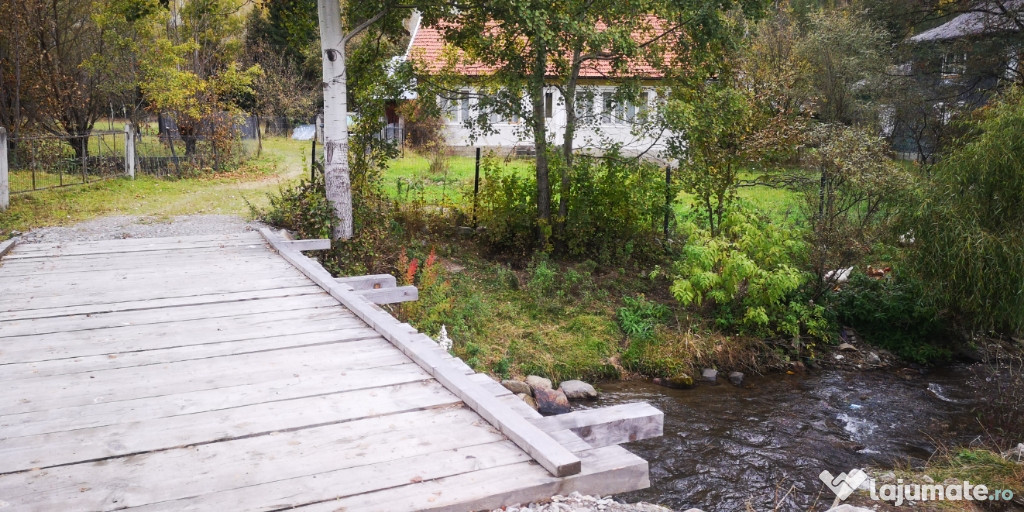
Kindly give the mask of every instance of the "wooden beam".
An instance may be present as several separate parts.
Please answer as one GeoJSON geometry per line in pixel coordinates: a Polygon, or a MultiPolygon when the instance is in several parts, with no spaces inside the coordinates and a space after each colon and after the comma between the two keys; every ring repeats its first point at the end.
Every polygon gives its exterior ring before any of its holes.
{"type": "Polygon", "coordinates": [[[18,241],[17,237],[4,241],[0,242],[0,259],[14,248],[18,241]]]}
{"type": "Polygon", "coordinates": [[[396,278],[389,274],[375,274],[373,275],[367,275],[335,278],[336,282],[348,285],[355,291],[365,290],[387,288],[393,288],[397,286],[396,278]]]}
{"type": "Polygon", "coordinates": [[[281,242],[293,250],[302,251],[310,251],[329,250],[331,247],[331,241],[328,239],[304,239],[300,240],[286,240],[281,242]]]}
{"type": "Polygon", "coordinates": [[[581,473],[581,459],[544,432],[511,410],[491,394],[472,381],[456,366],[441,356],[446,353],[426,336],[418,333],[407,324],[401,323],[381,308],[354,292],[349,285],[340,283],[321,266],[309,258],[281,244],[281,239],[267,228],[261,228],[260,232],[271,246],[285,259],[373,328],[462,400],[478,414],[493,425],[553,475],[557,478],[581,473]]]}
{"type": "Polygon", "coordinates": [[[596,448],[663,436],[664,414],[656,408],[644,402],[636,402],[601,408],[575,411],[565,414],[528,420],[533,424],[547,432],[563,430],[571,430],[592,446],[596,448]]]}
{"type": "Polygon", "coordinates": [[[366,298],[375,304],[388,304],[412,301],[418,300],[418,289],[413,285],[400,287],[373,289],[356,291],[356,293],[366,298]]]}

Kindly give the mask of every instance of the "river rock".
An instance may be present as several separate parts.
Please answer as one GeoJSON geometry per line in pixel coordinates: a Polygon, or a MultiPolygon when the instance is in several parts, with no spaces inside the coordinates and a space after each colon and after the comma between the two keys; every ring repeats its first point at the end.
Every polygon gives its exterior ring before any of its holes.
{"type": "Polygon", "coordinates": [[[561,382],[559,389],[571,400],[589,400],[596,399],[599,395],[593,386],[580,380],[569,380],[561,382]]]}
{"type": "Polygon", "coordinates": [[[543,389],[552,390],[552,384],[549,379],[533,375],[529,375],[525,380],[525,383],[532,389],[535,391],[538,389],[543,389]]]}
{"type": "Polygon", "coordinates": [[[693,387],[694,383],[693,379],[687,374],[681,373],[674,376],[666,378],[657,378],[653,379],[653,383],[667,387],[677,389],[688,389],[693,387]]]}
{"type": "Polygon", "coordinates": [[[742,386],[745,376],[742,372],[735,371],[728,374],[729,381],[734,385],[738,387],[742,386]]]}
{"type": "Polygon", "coordinates": [[[717,383],[717,376],[718,372],[716,370],[709,368],[705,368],[702,372],[702,380],[706,382],[717,383]]]}
{"type": "Polygon", "coordinates": [[[518,393],[516,396],[519,398],[529,406],[535,410],[539,409],[536,401],[530,394],[526,393],[518,393]]]}
{"type": "Polygon", "coordinates": [[[849,343],[841,343],[838,347],[840,351],[857,351],[857,348],[853,345],[849,343]]]}
{"type": "Polygon", "coordinates": [[[523,394],[532,395],[532,391],[529,385],[525,382],[517,380],[502,380],[501,383],[504,387],[514,394],[523,394]]]}
{"type": "Polygon", "coordinates": [[[571,408],[568,399],[561,390],[543,389],[545,388],[534,388],[534,398],[537,404],[537,409],[542,415],[547,416],[562,414],[570,412],[571,408]]]}
{"type": "Polygon", "coordinates": [[[869,352],[865,358],[865,362],[868,364],[875,365],[881,364],[881,358],[877,353],[873,352],[869,352]]]}

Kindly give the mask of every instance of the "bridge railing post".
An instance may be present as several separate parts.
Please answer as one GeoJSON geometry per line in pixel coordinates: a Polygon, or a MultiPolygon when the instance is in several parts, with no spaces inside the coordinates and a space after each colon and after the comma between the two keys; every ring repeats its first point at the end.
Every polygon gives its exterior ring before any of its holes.
{"type": "Polygon", "coordinates": [[[7,133],[5,127],[0,127],[0,211],[6,211],[9,207],[10,185],[8,171],[8,146],[7,133]]]}

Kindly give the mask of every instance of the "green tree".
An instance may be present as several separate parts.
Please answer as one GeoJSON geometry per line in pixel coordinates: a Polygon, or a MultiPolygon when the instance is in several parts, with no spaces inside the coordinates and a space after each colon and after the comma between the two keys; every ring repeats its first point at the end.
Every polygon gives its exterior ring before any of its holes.
{"type": "Polygon", "coordinates": [[[957,317],[972,332],[994,332],[1018,336],[1024,331],[1024,250],[1024,137],[1024,91],[1015,87],[978,115],[978,120],[970,125],[971,134],[964,144],[933,168],[932,178],[923,187],[923,200],[913,223],[914,265],[930,286],[939,302],[957,317]]]}
{"type": "Polygon", "coordinates": [[[216,113],[239,111],[239,99],[251,95],[253,82],[262,72],[258,65],[240,70],[237,61],[241,47],[244,24],[241,0],[192,0],[183,4],[172,2],[171,11],[162,13],[168,28],[165,36],[155,41],[143,65],[143,78],[140,88],[153,111],[172,114],[177,124],[179,133],[185,144],[186,154],[193,154],[205,123],[210,123],[216,113]]]}
{"type": "MultiPolygon", "coordinates": [[[[447,43],[463,52],[466,61],[481,63],[495,70],[477,85],[490,94],[480,105],[503,114],[525,117],[524,131],[532,137],[536,151],[537,220],[539,237],[545,245],[553,225],[552,206],[552,186],[549,175],[548,128],[545,118],[545,86],[557,86],[565,100],[568,117],[561,153],[567,164],[560,183],[559,220],[567,218],[575,132],[580,120],[575,117],[580,70],[594,61],[608,62],[610,76],[623,80],[616,101],[627,101],[639,91],[637,84],[645,78],[658,77],[664,86],[683,79],[694,84],[713,75],[724,60],[724,55],[736,46],[738,26],[735,22],[737,13],[756,14],[765,7],[760,0],[717,0],[712,2],[691,0],[647,0],[639,2],[588,1],[545,2],[537,0],[513,0],[499,3],[481,2],[441,6],[425,12],[424,22],[441,28],[447,43]]],[[[487,115],[477,117],[484,130],[488,126],[487,115]]]]}

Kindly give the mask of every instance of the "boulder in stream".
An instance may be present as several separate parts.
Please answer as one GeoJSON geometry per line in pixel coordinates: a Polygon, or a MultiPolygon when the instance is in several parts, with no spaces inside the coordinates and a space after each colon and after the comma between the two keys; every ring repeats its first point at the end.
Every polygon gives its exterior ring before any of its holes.
{"type": "Polygon", "coordinates": [[[571,408],[567,397],[561,390],[557,390],[538,388],[534,388],[534,398],[537,404],[537,409],[542,415],[547,416],[562,414],[570,412],[571,408]]]}
{"type": "Polygon", "coordinates": [[[598,398],[598,393],[592,385],[579,380],[570,380],[561,382],[559,389],[571,400],[592,400],[598,398]]]}

